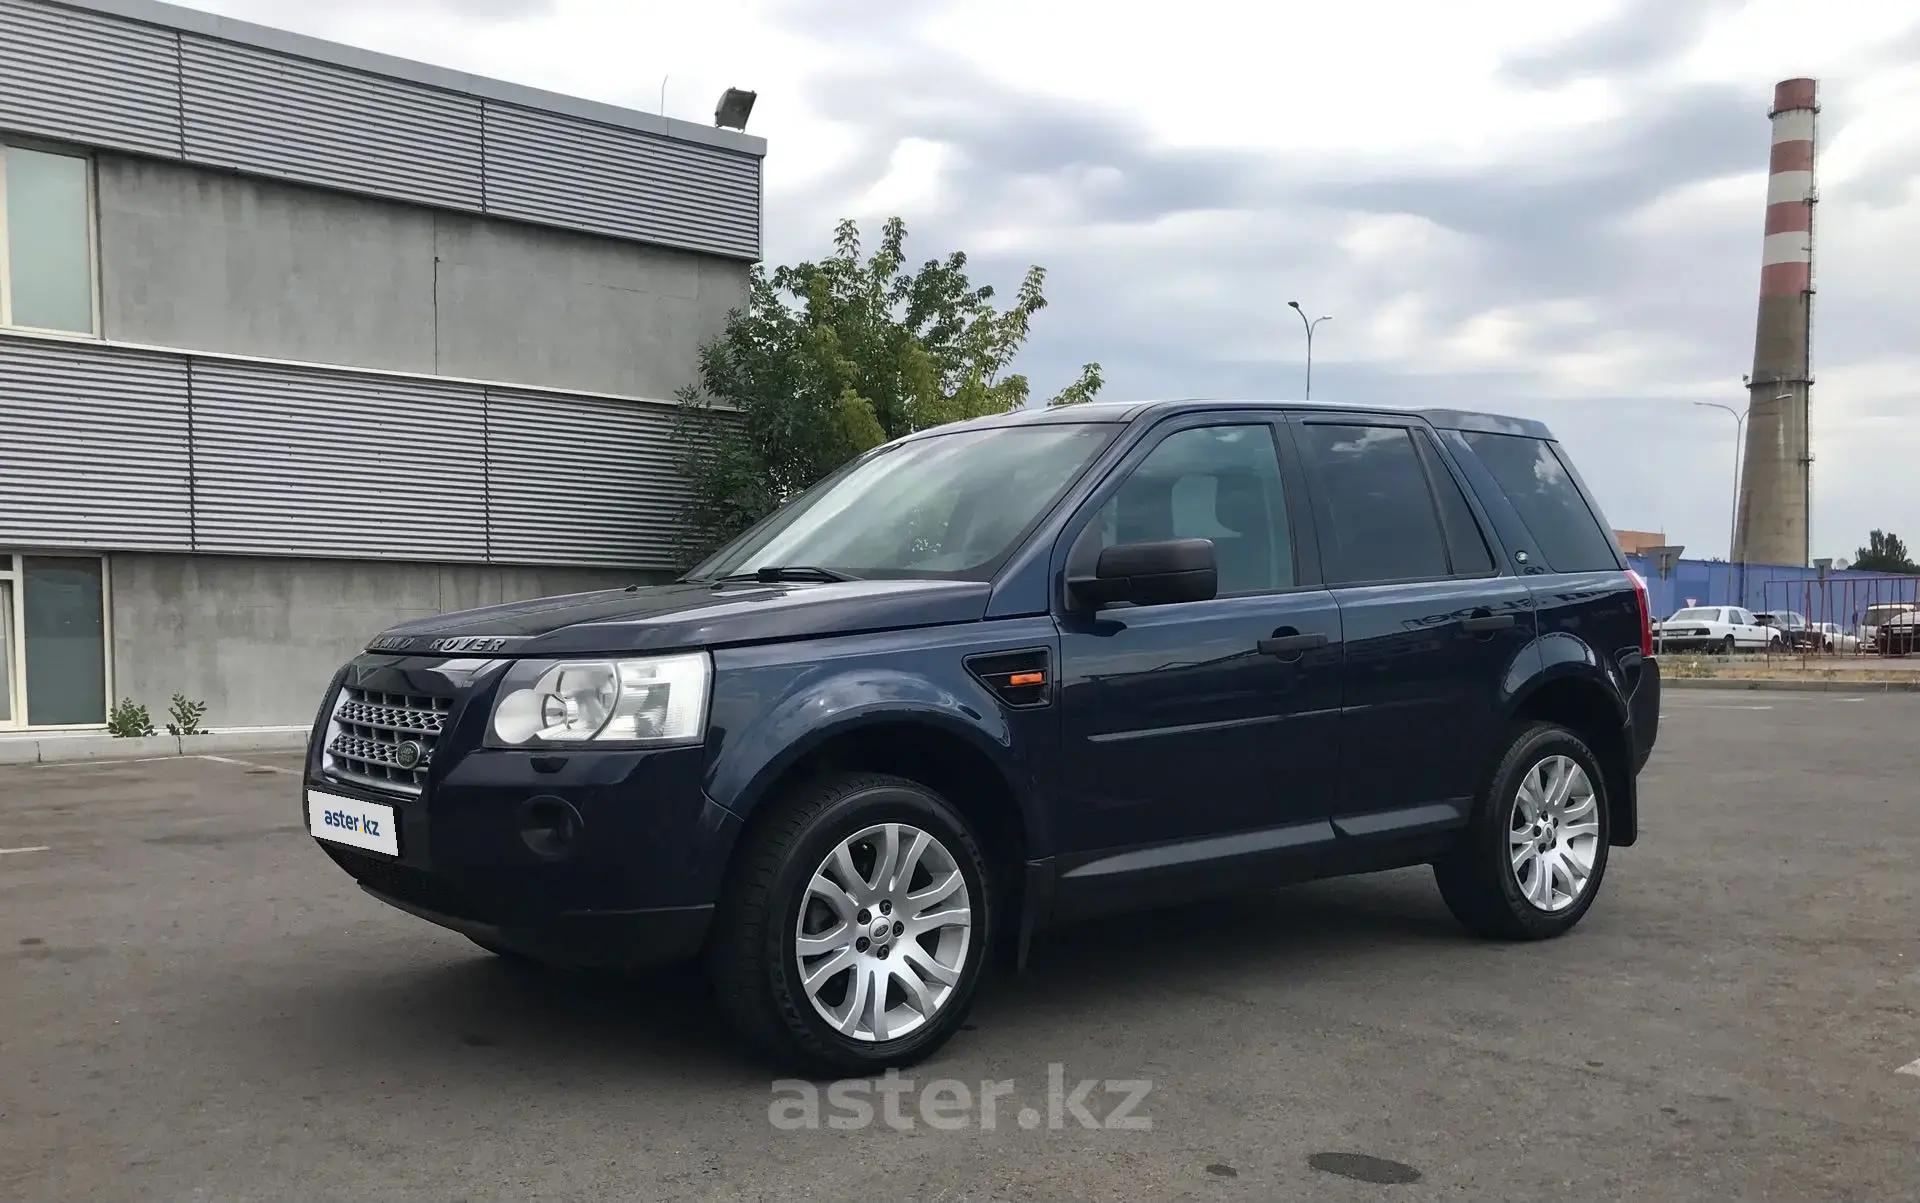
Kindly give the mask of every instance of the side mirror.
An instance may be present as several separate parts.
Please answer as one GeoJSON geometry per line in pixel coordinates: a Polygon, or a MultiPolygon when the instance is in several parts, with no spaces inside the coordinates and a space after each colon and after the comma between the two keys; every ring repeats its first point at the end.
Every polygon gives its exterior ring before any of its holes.
{"type": "Polygon", "coordinates": [[[1150,605],[1213,599],[1217,593],[1217,570],[1214,545],[1209,539],[1179,539],[1109,546],[1100,553],[1093,576],[1069,579],[1069,592],[1077,603],[1093,609],[1121,602],[1150,605]]]}

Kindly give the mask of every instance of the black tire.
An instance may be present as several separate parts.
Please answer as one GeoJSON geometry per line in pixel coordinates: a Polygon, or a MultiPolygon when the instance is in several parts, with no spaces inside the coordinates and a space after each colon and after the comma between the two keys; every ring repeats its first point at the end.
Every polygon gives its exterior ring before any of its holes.
{"type": "Polygon", "coordinates": [[[1541,722],[1523,727],[1511,739],[1477,804],[1465,836],[1456,851],[1433,866],[1445,904],[1462,926],[1482,937],[1511,940],[1538,940],[1562,936],[1579,922],[1601,891],[1608,858],[1610,833],[1607,782],[1592,751],[1574,732],[1557,724],[1541,722]],[[1525,898],[1510,863],[1509,828],[1521,783],[1529,772],[1549,756],[1566,756],[1580,766],[1594,787],[1599,831],[1592,869],[1584,892],[1562,911],[1547,911],[1525,898]]]}
{"type": "Polygon", "coordinates": [[[1721,646],[1723,651],[1727,656],[1731,657],[1736,654],[1737,647],[1736,638],[1730,634],[1723,638],[1721,646]]]}
{"type": "Polygon", "coordinates": [[[720,900],[708,947],[709,970],[721,1009],[752,1046],[777,1064],[815,1078],[862,1076],[915,1063],[937,1051],[961,1027],[974,999],[995,936],[996,902],[993,879],[970,824],[938,794],[910,780],[876,774],[838,774],[802,785],[772,802],[743,839],[720,900]],[[845,1036],[823,1020],[799,983],[794,931],[809,879],[836,844],[873,823],[908,822],[939,839],[951,853],[970,896],[972,932],[953,992],[931,1018],[903,1038],[880,1042],[845,1036]]]}

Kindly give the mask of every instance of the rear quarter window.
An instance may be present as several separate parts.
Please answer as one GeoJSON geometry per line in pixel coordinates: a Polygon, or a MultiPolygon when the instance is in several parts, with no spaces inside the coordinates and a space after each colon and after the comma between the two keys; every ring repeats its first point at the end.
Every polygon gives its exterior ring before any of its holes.
{"type": "Polygon", "coordinates": [[[1618,571],[1619,565],[1611,536],[1592,511],[1566,464],[1549,441],[1525,436],[1466,431],[1463,437],[1506,495],[1534,541],[1536,554],[1556,572],[1618,571]]]}

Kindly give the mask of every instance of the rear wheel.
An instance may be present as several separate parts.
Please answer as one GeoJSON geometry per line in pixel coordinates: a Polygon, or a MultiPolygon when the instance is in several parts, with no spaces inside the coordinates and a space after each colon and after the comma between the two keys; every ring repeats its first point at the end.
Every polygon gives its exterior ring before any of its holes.
{"type": "Polygon", "coordinates": [[[1514,735],[1477,807],[1463,842],[1449,857],[1435,864],[1436,878],[1448,908],[1465,927],[1481,936],[1517,940],[1545,939],[1564,934],[1579,922],[1597,895],[1607,862],[1609,832],[1604,777],[1591,750],[1573,731],[1553,723],[1535,723],[1514,735]]]}
{"type": "Polygon", "coordinates": [[[1725,655],[1730,656],[1735,654],[1737,645],[1735,638],[1731,633],[1723,638],[1721,645],[1722,650],[1725,655]]]}
{"type": "Polygon", "coordinates": [[[965,819],[939,795],[909,780],[870,774],[841,774],[802,787],[779,800],[747,839],[721,902],[709,951],[710,972],[723,1010],[748,1039],[780,1064],[821,1076],[860,1075],[919,1061],[941,1047],[963,1023],[983,972],[994,920],[991,881],[979,843],[965,819]]]}

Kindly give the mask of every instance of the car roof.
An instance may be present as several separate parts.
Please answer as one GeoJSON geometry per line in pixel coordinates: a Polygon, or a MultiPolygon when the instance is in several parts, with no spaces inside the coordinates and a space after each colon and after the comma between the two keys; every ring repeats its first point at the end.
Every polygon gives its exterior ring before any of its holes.
{"type": "Polygon", "coordinates": [[[1248,399],[1183,398],[1128,401],[1098,401],[1059,407],[1034,406],[936,427],[907,437],[911,438],[959,430],[1036,425],[1103,423],[1127,424],[1190,412],[1209,412],[1237,409],[1285,409],[1303,411],[1319,410],[1343,414],[1419,417],[1435,428],[1519,435],[1551,440],[1555,437],[1545,424],[1536,420],[1472,411],[1385,406],[1358,406],[1327,402],[1248,399]]]}

